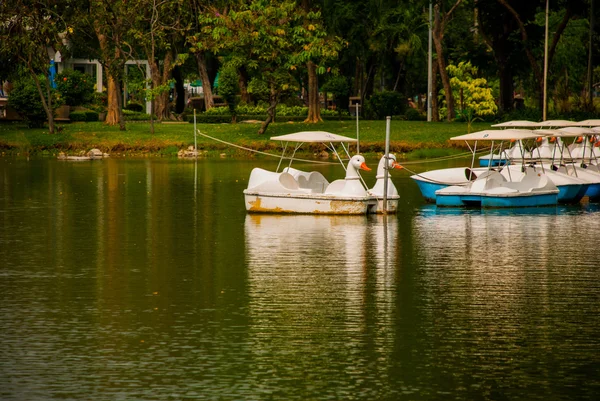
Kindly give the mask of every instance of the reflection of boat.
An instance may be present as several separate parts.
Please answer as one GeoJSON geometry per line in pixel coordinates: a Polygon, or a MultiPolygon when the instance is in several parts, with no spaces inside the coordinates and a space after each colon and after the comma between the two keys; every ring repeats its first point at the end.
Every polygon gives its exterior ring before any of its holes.
{"type": "MultiPolygon", "coordinates": [[[[291,170],[289,165],[287,170],[272,172],[258,168],[252,170],[247,189],[244,190],[246,209],[251,212],[316,214],[363,214],[376,212],[377,200],[367,194],[365,186],[358,170],[371,170],[366,166],[364,156],[356,155],[349,159],[347,166],[345,179],[335,181],[330,183],[319,173],[305,173],[298,170],[291,170]]],[[[342,160],[335,146],[341,144],[347,155],[347,148],[342,145],[346,143],[356,142],[355,139],[320,131],[302,132],[270,138],[285,143],[283,159],[288,142],[295,143],[294,153],[305,143],[319,143],[324,144],[332,151],[343,166],[342,160]]],[[[290,160],[290,165],[293,158],[293,154],[290,160]]]]}
{"type": "MultiPolygon", "coordinates": [[[[396,285],[398,218],[379,215],[358,216],[288,215],[247,214],[244,223],[247,275],[247,314],[253,322],[249,330],[250,342],[257,351],[276,345],[279,356],[298,352],[298,344],[319,332],[330,338],[348,338],[348,331],[363,333],[370,328],[393,320],[396,304],[396,285]]],[[[394,343],[386,337],[395,331],[377,330],[368,339],[385,350],[394,343]]],[[[327,349],[319,348],[313,352],[327,352],[327,349]]]]}

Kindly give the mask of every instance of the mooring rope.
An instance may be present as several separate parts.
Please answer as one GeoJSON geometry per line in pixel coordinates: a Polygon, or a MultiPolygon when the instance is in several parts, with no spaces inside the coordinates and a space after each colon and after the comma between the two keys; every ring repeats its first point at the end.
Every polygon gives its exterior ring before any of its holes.
{"type": "MultiPolygon", "coordinates": [[[[290,157],[283,157],[279,154],[274,154],[257,150],[228,142],[203,133],[198,130],[196,130],[198,134],[215,141],[253,153],[261,154],[266,156],[275,157],[288,160],[327,165],[337,165],[339,162],[330,162],[313,160],[290,157]]],[[[466,152],[454,155],[442,156],[437,158],[421,160],[407,161],[402,163],[402,165],[421,164],[437,162],[446,160],[450,160],[462,158],[468,155],[472,155],[472,152],[466,152]]],[[[489,151],[489,149],[483,149],[475,154],[483,153],[489,151]]],[[[417,174],[407,169],[410,173],[417,174]]]]}
{"type": "Polygon", "coordinates": [[[212,137],[197,130],[197,133],[203,136],[218,142],[237,148],[250,152],[255,153],[261,154],[267,156],[276,157],[282,159],[306,162],[318,164],[332,165],[334,164],[336,165],[340,162],[329,162],[313,160],[304,159],[289,157],[283,157],[279,154],[273,154],[269,153],[230,143],[220,139],[212,137]]]}

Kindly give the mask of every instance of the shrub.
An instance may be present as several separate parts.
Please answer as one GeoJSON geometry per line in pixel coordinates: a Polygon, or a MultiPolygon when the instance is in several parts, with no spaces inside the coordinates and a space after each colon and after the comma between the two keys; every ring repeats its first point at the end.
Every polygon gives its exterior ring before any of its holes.
{"type": "Polygon", "coordinates": [[[94,84],[90,76],[81,72],[73,70],[64,70],[55,77],[56,86],[62,100],[66,105],[73,106],[79,106],[85,104],[90,103],[93,97],[94,89],[94,84]]]}
{"type": "Polygon", "coordinates": [[[323,86],[321,90],[332,93],[334,96],[334,102],[338,111],[341,115],[343,111],[348,110],[349,104],[350,86],[348,82],[347,78],[341,75],[331,77],[323,86]]]}
{"type": "Polygon", "coordinates": [[[132,102],[131,102],[126,105],[125,110],[129,110],[135,112],[141,113],[144,112],[144,106],[138,103],[132,102]]]}
{"type": "Polygon", "coordinates": [[[406,120],[413,121],[422,121],[426,120],[426,116],[418,110],[413,108],[408,108],[405,113],[406,120]]]}
{"type": "Polygon", "coordinates": [[[383,119],[388,116],[403,114],[406,108],[407,104],[406,98],[400,92],[386,91],[373,94],[371,98],[365,101],[364,114],[366,119],[383,119]]]}
{"type": "Polygon", "coordinates": [[[226,64],[221,68],[220,73],[218,92],[228,105],[229,112],[232,117],[232,122],[236,122],[236,114],[237,116],[236,106],[237,102],[236,95],[239,92],[238,75],[236,68],[231,64],[226,64]]]}
{"type": "Polygon", "coordinates": [[[69,114],[69,119],[73,122],[82,122],[86,121],[86,112],[84,111],[74,111],[69,114]]]}
{"type": "MultiPolygon", "coordinates": [[[[48,118],[45,111],[38,91],[33,78],[26,76],[22,76],[16,81],[8,99],[8,105],[17,111],[27,123],[30,128],[43,127],[44,123],[48,118]]],[[[53,108],[53,112],[60,104],[58,99],[58,95],[53,89],[50,95],[54,97],[52,102],[53,108]]],[[[43,76],[39,76],[40,82],[47,78],[43,76]]]]}

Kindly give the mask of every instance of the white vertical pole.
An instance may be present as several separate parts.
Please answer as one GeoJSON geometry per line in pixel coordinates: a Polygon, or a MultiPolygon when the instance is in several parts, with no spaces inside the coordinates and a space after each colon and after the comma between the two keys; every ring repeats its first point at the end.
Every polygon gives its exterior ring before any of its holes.
{"type": "Polygon", "coordinates": [[[386,129],[385,150],[385,154],[384,159],[385,157],[384,168],[384,177],[383,200],[383,205],[382,210],[384,215],[387,214],[387,205],[388,185],[389,173],[388,169],[389,155],[390,129],[391,121],[391,116],[386,116],[386,129]]]}
{"type": "Polygon", "coordinates": [[[548,30],[549,8],[549,0],[546,0],[545,31],[545,41],[544,62],[544,66],[543,99],[543,121],[546,121],[547,117],[547,84],[548,62],[548,30]]]}
{"type": "Polygon", "coordinates": [[[427,101],[427,121],[430,122],[432,121],[432,104],[431,100],[432,92],[432,81],[433,77],[432,64],[432,4],[431,0],[430,0],[429,9],[429,23],[428,46],[428,85],[427,92],[428,90],[427,101]]]}
{"type": "Polygon", "coordinates": [[[197,137],[196,120],[196,110],[194,107],[194,146],[195,156],[197,159],[197,137]]]}
{"type": "Polygon", "coordinates": [[[357,154],[361,153],[360,152],[359,147],[359,105],[357,101],[356,106],[356,124],[357,142],[357,154]]]}

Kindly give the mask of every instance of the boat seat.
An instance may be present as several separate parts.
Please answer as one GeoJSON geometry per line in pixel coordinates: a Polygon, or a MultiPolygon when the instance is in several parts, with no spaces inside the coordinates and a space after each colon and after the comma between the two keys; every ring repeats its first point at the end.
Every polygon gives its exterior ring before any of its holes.
{"type": "Polygon", "coordinates": [[[465,168],[465,175],[468,181],[473,181],[478,178],[477,177],[477,176],[473,170],[469,168],[465,168]]]}
{"type": "Polygon", "coordinates": [[[290,174],[286,172],[282,172],[279,177],[279,181],[283,187],[294,190],[299,189],[299,184],[294,177],[290,174]]]}

